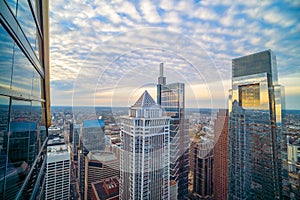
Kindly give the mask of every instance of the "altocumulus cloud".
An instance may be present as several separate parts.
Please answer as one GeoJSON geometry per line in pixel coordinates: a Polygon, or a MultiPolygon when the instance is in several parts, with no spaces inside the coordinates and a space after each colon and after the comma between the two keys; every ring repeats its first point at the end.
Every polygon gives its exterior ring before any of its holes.
{"type": "Polygon", "coordinates": [[[158,73],[158,66],[160,62],[166,63],[166,76],[169,81],[181,81],[186,83],[191,94],[187,95],[187,106],[214,107],[222,107],[226,106],[227,91],[230,87],[231,67],[231,59],[237,57],[271,48],[277,55],[279,78],[287,87],[286,92],[288,108],[300,108],[300,105],[296,103],[295,98],[300,98],[300,88],[299,79],[293,77],[300,77],[300,47],[299,42],[300,28],[299,21],[300,5],[295,1],[241,1],[218,0],[214,1],[205,0],[201,1],[175,1],[169,0],[132,2],[134,1],[80,1],[52,0],[50,4],[51,64],[52,101],[53,105],[71,105],[73,96],[81,100],[75,101],[75,105],[111,105],[111,98],[124,99],[117,102],[125,107],[130,102],[123,91],[135,91],[139,88],[143,87],[151,89],[155,84],[158,73]],[[116,98],[116,92],[122,96],[116,98]],[[208,87],[198,87],[204,84],[208,87]],[[66,89],[71,92],[65,93],[66,89]]]}

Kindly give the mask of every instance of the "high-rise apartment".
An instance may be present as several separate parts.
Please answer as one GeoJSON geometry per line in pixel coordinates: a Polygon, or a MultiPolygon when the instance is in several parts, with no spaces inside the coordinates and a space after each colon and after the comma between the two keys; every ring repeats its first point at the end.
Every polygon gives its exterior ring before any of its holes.
{"type": "Polygon", "coordinates": [[[214,127],[214,138],[215,142],[214,149],[213,172],[213,187],[214,199],[226,200],[228,197],[228,110],[222,109],[220,109],[217,115],[217,119],[215,120],[214,127]]]}
{"type": "Polygon", "coordinates": [[[43,185],[45,181],[45,173],[44,168],[46,160],[47,127],[50,125],[50,120],[49,69],[49,48],[48,25],[48,1],[18,1],[2,0],[0,3],[0,89],[0,199],[32,199],[39,198],[43,191],[43,185]]]}
{"type": "Polygon", "coordinates": [[[282,98],[281,87],[278,83],[276,60],[274,53],[270,50],[269,50],[238,58],[232,60],[232,88],[229,99],[229,130],[228,134],[229,150],[229,173],[228,175],[229,199],[282,199],[282,159],[281,155],[282,131],[282,98]]]}
{"type": "Polygon", "coordinates": [[[158,77],[157,92],[157,102],[161,107],[164,111],[164,115],[171,117],[170,126],[170,180],[176,181],[178,188],[178,193],[177,195],[180,200],[188,198],[188,182],[189,160],[189,145],[188,124],[185,118],[185,87],[184,83],[174,83],[166,84],[166,78],[163,74],[164,69],[163,62],[160,65],[160,76],[158,77]]]}
{"type": "Polygon", "coordinates": [[[170,118],[163,116],[163,112],[146,90],[131,108],[130,106],[129,112],[129,116],[125,116],[121,118],[121,161],[120,184],[120,199],[147,199],[151,200],[158,199],[169,199],[170,193],[170,180],[169,176],[170,148],[169,150],[170,141],[169,134],[170,118]]]}
{"type": "Polygon", "coordinates": [[[71,157],[71,153],[69,147],[65,143],[60,145],[47,146],[47,154],[46,171],[45,194],[44,199],[50,200],[53,199],[61,199],[70,200],[70,187],[71,157]]]}

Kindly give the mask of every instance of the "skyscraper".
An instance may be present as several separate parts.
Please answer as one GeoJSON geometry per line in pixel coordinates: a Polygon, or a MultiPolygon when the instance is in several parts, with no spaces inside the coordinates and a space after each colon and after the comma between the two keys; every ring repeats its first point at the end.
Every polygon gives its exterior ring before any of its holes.
{"type": "Polygon", "coordinates": [[[281,153],[282,133],[281,129],[282,105],[282,98],[281,87],[278,83],[276,60],[275,56],[271,50],[261,52],[257,53],[232,60],[232,88],[229,99],[229,156],[229,199],[282,199],[282,163],[281,153]]]}
{"type": "Polygon", "coordinates": [[[70,183],[71,157],[71,153],[69,148],[68,145],[64,144],[59,145],[48,146],[47,149],[47,154],[46,173],[45,192],[45,196],[44,198],[48,200],[55,199],[62,199],[69,200],[70,198],[70,183]]]}
{"type": "Polygon", "coordinates": [[[169,164],[170,158],[170,153],[169,144],[170,140],[169,135],[169,130],[170,118],[163,116],[162,110],[155,102],[146,90],[136,102],[129,110],[129,116],[125,116],[121,118],[121,161],[120,184],[120,199],[147,199],[151,200],[158,199],[169,199],[170,191],[169,164]]]}
{"type": "Polygon", "coordinates": [[[176,83],[166,84],[166,78],[163,74],[164,69],[163,62],[160,65],[160,76],[158,77],[157,92],[157,103],[161,106],[164,111],[164,115],[171,117],[170,126],[170,179],[176,181],[178,188],[178,199],[182,200],[188,198],[188,182],[189,160],[189,145],[188,124],[185,118],[185,87],[184,83],[176,83]]]}
{"type": "Polygon", "coordinates": [[[206,199],[208,200],[213,199],[213,159],[214,161],[213,154],[213,148],[214,144],[213,140],[208,139],[208,138],[196,136],[190,147],[192,152],[193,159],[193,163],[191,163],[193,170],[193,189],[192,194],[195,199],[206,199]]]}
{"type": "Polygon", "coordinates": [[[45,179],[46,147],[48,128],[50,124],[49,65],[48,11],[48,1],[16,1],[2,0],[0,4],[0,83],[0,199],[31,199],[39,198],[43,191],[43,186],[45,179]]]}
{"type": "Polygon", "coordinates": [[[228,195],[228,110],[222,109],[220,109],[217,115],[217,119],[215,120],[214,131],[215,142],[214,149],[213,174],[213,187],[214,199],[226,200],[228,195]]]}
{"type": "Polygon", "coordinates": [[[83,130],[82,128],[83,134],[83,144],[85,148],[89,151],[94,150],[100,150],[104,151],[105,149],[105,141],[104,124],[104,120],[99,118],[100,119],[90,120],[84,120],[83,123],[83,130]]]}

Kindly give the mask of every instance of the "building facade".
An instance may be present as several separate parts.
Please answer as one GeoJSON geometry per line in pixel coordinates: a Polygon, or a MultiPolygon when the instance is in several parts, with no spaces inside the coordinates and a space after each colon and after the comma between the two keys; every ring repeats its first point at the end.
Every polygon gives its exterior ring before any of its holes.
{"type": "Polygon", "coordinates": [[[213,187],[214,199],[227,200],[228,196],[228,110],[222,109],[220,109],[217,115],[217,119],[215,120],[214,131],[215,142],[214,149],[213,172],[213,187]]]}
{"type": "Polygon", "coordinates": [[[160,105],[164,112],[164,115],[171,117],[170,126],[170,179],[177,182],[178,189],[178,193],[177,195],[180,200],[188,198],[188,183],[189,161],[189,144],[188,123],[185,117],[185,87],[184,83],[176,83],[166,84],[166,78],[163,74],[163,62],[160,65],[160,76],[158,77],[157,92],[157,103],[160,105]]]}
{"type": "Polygon", "coordinates": [[[92,183],[94,182],[101,181],[101,180],[113,177],[118,177],[119,179],[120,173],[120,160],[111,152],[94,151],[90,151],[86,157],[85,164],[85,188],[85,199],[89,200],[92,196],[92,183]]]}
{"type": "Polygon", "coordinates": [[[0,89],[0,199],[22,199],[39,198],[43,192],[43,186],[45,179],[46,145],[47,141],[48,128],[50,124],[49,63],[48,8],[48,1],[20,1],[4,0],[0,2],[0,89]]]}
{"type": "Polygon", "coordinates": [[[104,124],[104,120],[101,118],[93,120],[84,120],[83,122],[83,126],[82,130],[83,134],[83,144],[88,151],[97,150],[105,150],[105,141],[104,124]]]}
{"type": "Polygon", "coordinates": [[[290,188],[289,193],[290,191],[289,198],[292,200],[300,199],[300,178],[299,180],[300,172],[300,140],[292,141],[290,136],[289,135],[287,140],[288,158],[288,175],[290,186],[290,188]]]}
{"type": "Polygon", "coordinates": [[[228,176],[229,192],[229,199],[282,199],[282,173],[283,175],[282,166],[281,148],[282,142],[282,109],[283,105],[282,88],[278,83],[278,79],[276,62],[276,58],[271,50],[261,52],[257,53],[232,60],[232,90],[230,91],[229,106],[229,135],[228,139],[229,145],[229,172],[228,176]]]}
{"type": "Polygon", "coordinates": [[[44,199],[50,200],[53,199],[61,199],[70,200],[70,186],[71,164],[71,153],[68,145],[62,144],[64,145],[55,145],[47,147],[47,156],[46,171],[45,194],[44,199]]]}
{"type": "Polygon", "coordinates": [[[193,186],[192,195],[194,199],[206,199],[210,200],[213,199],[213,163],[214,157],[213,148],[214,144],[213,140],[208,139],[204,137],[200,137],[200,139],[197,135],[191,145],[191,149],[193,158],[193,163],[191,163],[193,170],[193,186]]]}
{"type": "Polygon", "coordinates": [[[158,199],[169,199],[170,193],[170,182],[169,173],[170,151],[169,147],[170,143],[169,133],[170,119],[169,117],[164,117],[162,110],[154,101],[146,90],[133,106],[129,110],[129,116],[125,116],[121,118],[121,161],[120,184],[120,199],[147,199],[151,200],[158,199]]]}

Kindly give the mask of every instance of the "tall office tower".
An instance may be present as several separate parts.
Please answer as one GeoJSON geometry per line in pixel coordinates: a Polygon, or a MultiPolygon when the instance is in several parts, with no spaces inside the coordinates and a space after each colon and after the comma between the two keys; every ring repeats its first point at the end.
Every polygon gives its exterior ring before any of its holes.
{"type": "Polygon", "coordinates": [[[83,123],[83,144],[88,151],[95,150],[105,150],[105,143],[104,124],[104,120],[101,118],[94,120],[84,120],[83,123]]]}
{"type": "Polygon", "coordinates": [[[182,200],[188,198],[188,183],[189,161],[189,144],[188,123],[186,118],[185,120],[185,87],[184,83],[176,83],[166,84],[166,79],[163,74],[164,69],[163,62],[160,65],[160,76],[158,77],[157,92],[157,103],[161,106],[164,111],[164,115],[171,116],[170,127],[170,179],[177,182],[178,190],[178,199],[182,200]]]}
{"type": "Polygon", "coordinates": [[[76,185],[80,198],[80,199],[84,199],[85,185],[85,159],[86,161],[85,157],[88,155],[89,151],[84,147],[82,140],[82,137],[80,137],[79,141],[78,156],[78,160],[77,165],[78,163],[77,172],[78,184],[76,185]]]}
{"type": "Polygon", "coordinates": [[[164,117],[162,109],[158,106],[146,90],[131,108],[130,106],[129,112],[129,116],[125,116],[121,117],[121,161],[120,184],[120,199],[169,199],[170,192],[169,165],[169,159],[170,152],[169,145],[169,129],[170,117],[164,117]]]}
{"type": "Polygon", "coordinates": [[[276,60],[275,56],[271,50],[261,52],[257,53],[232,60],[232,89],[229,96],[229,131],[228,135],[229,149],[229,175],[229,199],[282,199],[282,162],[281,151],[282,135],[281,130],[282,104],[281,86],[278,83],[276,60]]]}
{"type": "MultiPolygon", "coordinates": [[[[78,186],[77,183],[78,185],[77,177],[78,179],[77,173],[78,175],[77,169],[78,171],[78,153],[80,134],[80,125],[74,124],[72,122],[73,129],[72,127],[72,132],[70,127],[70,135],[72,135],[72,143],[70,139],[71,147],[71,199],[78,199],[78,192],[77,190],[78,186]]],[[[71,128],[71,123],[70,126],[71,128]]]]}
{"type": "Polygon", "coordinates": [[[69,141],[68,139],[69,143],[73,143],[73,136],[74,124],[75,123],[71,122],[69,124],[69,141]]]}
{"type": "Polygon", "coordinates": [[[72,144],[72,148],[74,163],[76,160],[76,163],[78,159],[77,159],[79,143],[80,135],[80,125],[74,124],[73,127],[72,137],[73,139],[72,144]]]}
{"type": "Polygon", "coordinates": [[[192,194],[195,199],[206,199],[208,200],[213,199],[213,159],[214,161],[213,149],[214,141],[203,137],[196,136],[196,137],[192,143],[190,148],[191,148],[193,159],[193,163],[191,163],[193,171],[193,187],[192,194]]]}
{"type": "Polygon", "coordinates": [[[45,194],[44,199],[62,199],[69,200],[70,196],[70,181],[71,159],[70,150],[68,146],[69,145],[61,144],[63,145],[58,145],[48,146],[47,149],[46,175],[45,190],[45,194]]]}
{"type": "Polygon", "coordinates": [[[46,154],[47,132],[50,124],[49,65],[48,16],[48,1],[23,1],[1,0],[0,3],[0,199],[31,199],[39,198],[43,191],[43,184],[45,180],[44,166],[46,161],[46,154]]]}
{"type": "Polygon", "coordinates": [[[226,200],[228,197],[228,110],[222,109],[220,109],[217,115],[217,119],[215,120],[214,131],[215,142],[214,149],[213,172],[213,187],[214,199],[226,200]]]}
{"type": "Polygon", "coordinates": [[[85,164],[86,164],[85,169],[85,198],[83,198],[88,200],[91,199],[92,193],[92,183],[95,182],[100,181],[107,178],[114,177],[116,177],[115,176],[119,178],[120,174],[120,160],[111,152],[94,151],[90,151],[86,157],[85,164]]]}

